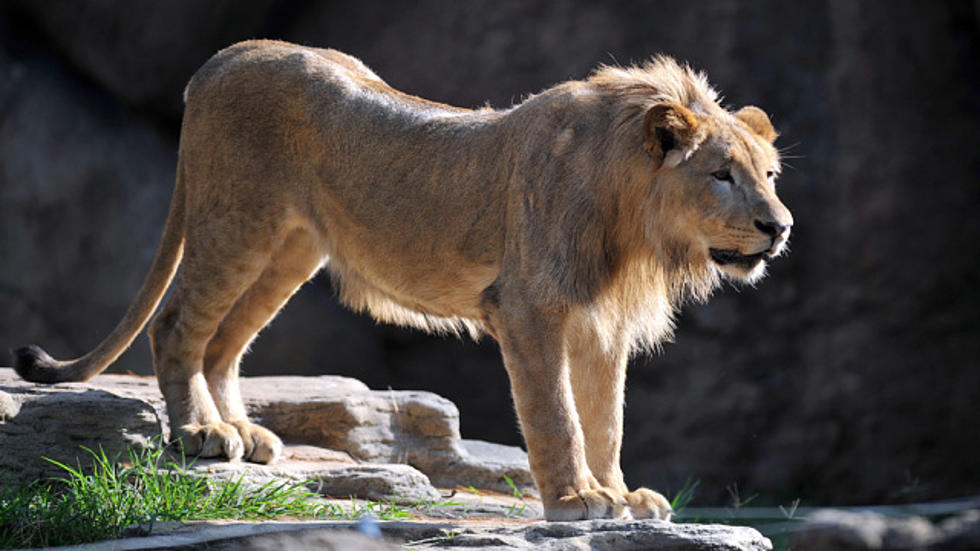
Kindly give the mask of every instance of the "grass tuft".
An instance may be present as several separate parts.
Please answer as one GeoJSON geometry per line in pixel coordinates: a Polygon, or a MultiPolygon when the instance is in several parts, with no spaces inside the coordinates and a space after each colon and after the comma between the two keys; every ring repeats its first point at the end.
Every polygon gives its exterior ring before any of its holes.
{"type": "Polygon", "coordinates": [[[118,457],[110,458],[101,448],[97,451],[83,448],[92,458],[91,470],[44,458],[65,471],[66,476],[0,489],[0,548],[72,545],[114,538],[127,533],[149,534],[156,522],[225,519],[252,520],[278,518],[337,518],[338,514],[305,488],[304,483],[269,483],[257,488],[243,484],[242,478],[229,482],[216,482],[202,476],[190,474],[185,461],[175,462],[159,447],[128,452],[128,461],[118,461],[118,457]]]}
{"type": "Polygon", "coordinates": [[[673,498],[670,503],[675,515],[680,515],[686,509],[693,499],[700,484],[700,480],[688,477],[682,487],[673,498]]]}

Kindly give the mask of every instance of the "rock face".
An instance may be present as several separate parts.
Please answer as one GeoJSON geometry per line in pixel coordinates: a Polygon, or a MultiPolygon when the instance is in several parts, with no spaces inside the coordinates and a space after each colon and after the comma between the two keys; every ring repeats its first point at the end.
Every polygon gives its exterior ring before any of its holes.
{"type": "MultiPolygon", "coordinates": [[[[965,244],[980,243],[978,165],[970,144],[980,143],[980,26],[975,2],[879,2],[758,0],[558,2],[543,0],[272,2],[268,0],[171,1],[134,5],[124,0],[60,1],[8,0],[0,9],[0,349],[37,342],[58,358],[82,353],[107,334],[135,295],[158,241],[174,180],[181,92],[188,78],[213,52],[237,40],[264,36],[341,49],[361,58],[389,83],[410,93],[465,106],[503,106],[563,79],[584,77],[599,62],[628,62],[664,51],[704,69],[732,105],[757,104],[772,114],[789,165],[779,180],[780,193],[796,218],[790,255],[775,262],[758,290],[721,290],[709,304],[684,308],[675,340],[655,359],[637,358],[629,371],[623,463],[628,483],[675,491],[689,475],[701,480],[699,500],[720,503],[731,483],[777,501],[852,504],[931,500],[980,492],[980,432],[963,429],[980,425],[977,253],[965,244]]],[[[339,306],[325,276],[305,287],[256,343],[244,366],[253,375],[330,373],[355,376],[374,388],[426,389],[446,397],[462,408],[462,434],[505,444],[520,443],[504,370],[493,342],[461,342],[378,325],[339,306]]],[[[149,374],[149,347],[143,335],[113,369],[149,374]]]]}
{"type": "Polygon", "coordinates": [[[196,69],[193,59],[209,57],[215,50],[234,40],[238,36],[259,33],[272,10],[271,0],[220,0],[206,5],[182,1],[146,6],[147,10],[120,10],[120,5],[113,1],[98,0],[84,3],[64,2],[44,8],[33,2],[13,2],[39,21],[44,32],[58,38],[55,46],[74,64],[84,68],[87,73],[113,94],[129,103],[151,105],[160,112],[175,116],[181,113],[180,96],[172,93],[186,84],[188,73],[196,69]],[[142,54],[147,50],[166,50],[172,54],[149,59],[142,54]],[[183,29],[184,33],[173,33],[175,28],[183,29]]]}
{"type": "MultiPolygon", "coordinates": [[[[458,411],[451,402],[429,392],[371,391],[362,383],[351,378],[323,376],[319,377],[259,377],[242,379],[243,395],[253,417],[278,433],[288,445],[282,461],[270,466],[210,460],[196,460],[194,470],[219,478],[245,477],[256,484],[272,480],[315,481],[310,488],[326,496],[416,502],[441,498],[435,487],[454,488],[458,485],[510,493],[505,475],[526,494],[535,494],[525,452],[517,448],[460,439],[458,411]]],[[[127,448],[149,446],[152,439],[167,431],[162,398],[152,377],[101,375],[90,382],[47,386],[25,383],[8,368],[0,369],[0,466],[15,476],[29,478],[59,474],[59,468],[38,458],[44,456],[71,464],[86,458],[78,446],[102,447],[111,455],[127,448]]]]}

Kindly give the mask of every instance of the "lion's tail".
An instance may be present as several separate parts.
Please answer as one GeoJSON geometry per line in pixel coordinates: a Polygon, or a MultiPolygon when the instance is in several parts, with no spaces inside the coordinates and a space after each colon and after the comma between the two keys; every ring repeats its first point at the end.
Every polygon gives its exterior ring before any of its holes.
{"type": "Polygon", "coordinates": [[[12,350],[15,370],[24,380],[41,383],[52,383],[87,380],[103,371],[125,351],[149,320],[163,297],[173,278],[183,254],[184,236],[185,193],[181,169],[179,169],[169,211],[161,240],[150,269],[135,299],[122,319],[113,330],[95,349],[76,359],[64,361],[54,359],[38,346],[32,345],[12,350]]]}

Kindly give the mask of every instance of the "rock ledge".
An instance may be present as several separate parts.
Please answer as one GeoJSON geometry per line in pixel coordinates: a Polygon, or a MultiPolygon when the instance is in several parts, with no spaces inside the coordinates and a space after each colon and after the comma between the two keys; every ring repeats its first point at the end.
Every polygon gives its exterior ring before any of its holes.
{"type": "MultiPolygon", "coordinates": [[[[453,403],[433,393],[416,391],[370,391],[361,381],[339,376],[309,377],[255,377],[242,379],[242,394],[251,416],[278,434],[288,444],[283,460],[272,466],[205,460],[195,461],[195,469],[216,476],[242,476],[260,483],[275,478],[300,481],[315,478],[315,489],[326,496],[413,501],[438,499],[435,487],[454,488],[458,485],[508,493],[512,492],[504,477],[509,477],[526,495],[536,495],[525,452],[519,448],[460,438],[458,410],[453,403]]],[[[150,447],[157,436],[168,433],[164,402],[153,377],[101,375],[86,383],[41,385],[24,382],[9,367],[0,369],[0,467],[7,478],[31,479],[62,474],[58,468],[40,458],[44,456],[72,465],[90,460],[79,447],[102,448],[111,456],[130,448],[150,447]]]]}
{"type": "Polygon", "coordinates": [[[424,549],[434,548],[453,550],[475,549],[508,551],[586,549],[597,551],[663,550],[670,551],[770,551],[772,543],[752,528],[712,525],[673,524],[661,521],[629,521],[594,520],[571,523],[490,522],[484,521],[428,522],[384,521],[368,524],[367,531],[362,523],[334,521],[319,522],[225,523],[208,522],[161,526],[159,535],[142,538],[131,538],[87,546],[90,551],[126,551],[140,549],[165,550],[237,550],[254,551],[272,549],[359,549],[367,550],[424,549]],[[379,530],[384,539],[367,537],[361,533],[379,530]]]}

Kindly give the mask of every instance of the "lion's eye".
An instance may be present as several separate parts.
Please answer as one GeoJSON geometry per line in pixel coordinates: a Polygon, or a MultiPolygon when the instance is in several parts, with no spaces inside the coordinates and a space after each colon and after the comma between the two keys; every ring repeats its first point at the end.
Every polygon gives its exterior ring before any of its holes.
{"type": "Polygon", "coordinates": [[[730,183],[734,182],[732,175],[728,169],[724,169],[711,173],[711,176],[715,179],[720,181],[724,181],[730,183]]]}
{"type": "Polygon", "coordinates": [[[774,171],[767,171],[766,174],[767,179],[772,179],[774,176],[774,171]]]}

